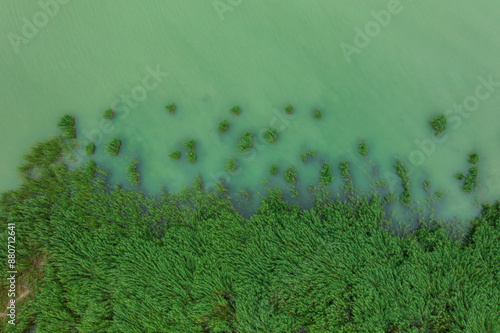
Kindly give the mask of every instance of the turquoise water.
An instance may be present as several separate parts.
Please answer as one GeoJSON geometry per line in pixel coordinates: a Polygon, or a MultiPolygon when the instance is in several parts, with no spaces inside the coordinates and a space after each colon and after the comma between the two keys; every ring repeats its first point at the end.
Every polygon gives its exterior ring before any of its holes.
{"type": "Polygon", "coordinates": [[[345,159],[352,161],[356,185],[368,189],[369,177],[383,177],[393,173],[392,165],[395,154],[407,161],[416,198],[425,198],[421,183],[431,177],[433,190],[443,189],[447,193],[437,215],[469,217],[476,214],[475,200],[493,200],[500,197],[499,144],[500,86],[485,87],[484,80],[500,81],[499,4],[493,1],[473,2],[461,0],[436,3],[377,1],[288,1],[205,1],[150,1],[146,3],[104,1],[86,2],[68,1],[45,11],[39,3],[23,0],[0,3],[1,56],[0,81],[1,138],[0,191],[19,185],[15,168],[30,145],[56,132],[55,123],[64,112],[75,115],[79,138],[83,145],[91,138],[97,145],[95,160],[110,169],[113,182],[127,183],[125,169],[131,158],[138,158],[143,188],[154,194],[166,184],[168,189],[178,190],[190,184],[199,172],[208,187],[223,177],[234,194],[244,187],[256,201],[265,186],[264,179],[284,186],[281,173],[288,165],[296,165],[299,176],[298,192],[305,195],[307,186],[317,182],[321,158],[334,166],[335,188],[341,183],[336,164],[345,159]],[[467,154],[474,151],[480,154],[480,186],[474,194],[464,194],[453,174],[467,169],[467,154]],[[246,130],[257,133],[271,124],[280,130],[278,141],[272,145],[259,138],[249,154],[236,153],[237,142],[246,130]],[[178,162],[169,160],[167,154],[192,138],[197,141],[198,162],[190,165],[183,156],[178,162]],[[437,142],[427,121],[448,110],[451,122],[445,136],[437,142]],[[104,154],[105,143],[116,136],[123,141],[121,154],[115,158],[104,154]],[[239,171],[231,176],[222,169],[230,156],[239,160],[239,171]],[[483,98],[478,106],[469,104],[470,111],[453,111],[454,104],[472,103],[477,92],[483,98]],[[231,122],[231,130],[223,136],[217,133],[217,123],[224,118],[231,122]],[[363,138],[371,151],[366,159],[356,153],[358,141],[363,138]],[[382,25],[374,24],[376,12],[393,10],[382,25]],[[116,118],[105,122],[100,115],[109,107],[116,108],[116,118]],[[316,158],[304,164],[298,154],[315,149],[316,158]],[[277,178],[269,176],[268,169],[276,161],[282,171],[277,178]],[[233,117],[228,111],[235,103],[242,107],[242,114],[233,117]],[[323,119],[317,120],[311,116],[314,106],[323,110],[323,119]],[[289,103],[296,107],[291,117],[284,114],[283,106],[289,103]],[[347,58],[345,54],[346,45],[356,46],[365,43],[347,58]],[[178,106],[173,116],[164,109],[170,101],[178,106]],[[364,41],[357,34],[357,29],[372,29],[364,41]]]}

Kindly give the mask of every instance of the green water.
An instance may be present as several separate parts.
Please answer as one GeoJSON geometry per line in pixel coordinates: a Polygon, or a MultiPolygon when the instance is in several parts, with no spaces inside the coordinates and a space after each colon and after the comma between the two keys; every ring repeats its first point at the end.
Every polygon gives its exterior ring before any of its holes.
{"type": "Polygon", "coordinates": [[[392,165],[395,154],[410,161],[411,179],[416,198],[423,198],[422,181],[431,177],[433,190],[443,189],[446,194],[439,215],[467,217],[478,213],[473,201],[500,199],[499,143],[500,87],[494,87],[482,101],[476,111],[459,116],[456,112],[443,141],[418,154],[416,140],[433,140],[428,120],[475,94],[482,77],[500,81],[499,3],[491,1],[475,2],[460,0],[435,3],[402,1],[386,26],[372,34],[368,45],[347,59],[342,50],[342,43],[354,44],[356,26],[362,29],[374,19],[372,13],[388,9],[392,2],[386,1],[277,1],[221,1],[150,1],[140,4],[111,1],[89,2],[69,1],[52,9],[54,16],[43,15],[41,5],[33,1],[0,2],[0,47],[1,135],[0,191],[19,185],[15,169],[25,151],[34,143],[56,132],[55,123],[64,112],[75,115],[79,138],[84,144],[93,132],[97,146],[96,161],[111,169],[113,181],[126,183],[125,169],[129,158],[139,158],[143,189],[155,193],[165,184],[173,191],[190,184],[199,172],[208,186],[224,176],[233,192],[245,187],[256,201],[265,177],[283,186],[282,178],[269,178],[268,170],[272,163],[278,162],[282,172],[290,164],[298,167],[300,193],[304,194],[308,185],[317,182],[321,158],[334,165],[337,189],[340,183],[337,164],[345,158],[354,164],[355,184],[367,188],[368,175],[393,173],[392,165]],[[480,153],[480,186],[474,194],[463,194],[453,174],[467,169],[466,156],[473,151],[480,153]],[[278,142],[272,145],[259,138],[250,153],[238,154],[235,146],[246,129],[256,133],[273,123],[280,131],[278,142]],[[192,165],[185,160],[169,161],[167,154],[192,137],[197,141],[198,161],[192,165]],[[105,143],[115,136],[123,141],[120,157],[109,157],[104,152],[105,143]],[[238,174],[229,175],[222,170],[229,157],[235,157],[240,165],[238,174]],[[371,150],[364,160],[356,152],[357,143],[363,137],[371,150]],[[216,124],[225,117],[231,122],[230,132],[219,136],[216,124]],[[110,123],[103,122],[101,114],[112,105],[118,113],[110,123]],[[311,149],[316,151],[317,157],[304,165],[298,154],[311,149]],[[295,106],[294,115],[286,117],[282,107],[289,102],[295,106]],[[229,108],[235,104],[243,107],[240,116],[230,115],[229,108]],[[311,116],[314,106],[323,110],[323,119],[317,120],[311,116]],[[171,116],[164,107],[169,101],[177,104],[176,112],[171,116]],[[161,71],[159,81],[146,79],[148,72],[161,71]],[[27,22],[38,23],[36,34],[27,22]],[[125,101],[134,92],[138,100],[125,101]],[[213,4],[225,4],[225,12],[213,4]]]}

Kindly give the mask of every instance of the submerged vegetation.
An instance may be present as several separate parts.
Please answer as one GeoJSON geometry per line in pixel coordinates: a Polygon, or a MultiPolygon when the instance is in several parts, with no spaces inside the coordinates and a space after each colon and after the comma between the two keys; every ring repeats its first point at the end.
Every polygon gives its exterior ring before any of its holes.
{"type": "Polygon", "coordinates": [[[94,154],[95,148],[96,148],[94,143],[93,142],[89,142],[85,145],[84,149],[86,154],[90,155],[94,154]]]}
{"type": "Polygon", "coordinates": [[[229,122],[225,119],[223,119],[219,124],[218,129],[219,133],[222,133],[228,131],[229,127],[229,122]]]}
{"type": "Polygon", "coordinates": [[[314,118],[319,119],[323,118],[322,117],[322,112],[317,108],[315,108],[313,112],[313,114],[314,118]]]}
{"type": "Polygon", "coordinates": [[[121,145],[121,141],[117,138],[113,138],[108,144],[105,151],[111,155],[117,155],[119,152],[121,145]]]}
{"type": "Polygon", "coordinates": [[[226,163],[224,169],[229,172],[233,172],[235,171],[237,166],[236,161],[234,158],[230,158],[226,163]]]}
{"type": "MultiPolygon", "coordinates": [[[[29,296],[16,301],[16,326],[0,321],[1,331],[26,332],[36,322],[38,332],[170,332],[175,333],[232,332],[498,332],[500,328],[498,309],[500,302],[500,222],[500,202],[482,204],[480,215],[471,221],[471,227],[463,239],[453,239],[440,221],[420,219],[415,230],[399,237],[386,218],[385,205],[396,197],[393,192],[382,198],[375,193],[368,193],[344,200],[318,192],[310,209],[286,202],[280,189],[270,189],[254,214],[244,218],[234,207],[226,189],[220,186],[213,191],[204,191],[200,177],[193,186],[179,193],[162,192],[160,198],[149,197],[138,191],[109,186],[107,175],[91,161],[80,169],[70,170],[61,157],[69,142],[58,137],[35,145],[25,157],[21,168],[23,184],[17,189],[5,192],[0,196],[0,237],[5,244],[15,225],[17,284],[30,290],[29,296]]],[[[0,295],[7,295],[9,289],[7,260],[4,254],[0,295]]],[[[297,173],[292,166],[285,173],[285,179],[295,182],[297,173]]],[[[348,164],[344,162],[339,165],[344,179],[349,175],[348,164]]],[[[406,167],[399,165],[401,179],[407,179],[406,167]]],[[[7,298],[3,296],[1,307],[7,308],[7,298]]],[[[246,201],[250,197],[247,191],[241,193],[246,201]]]]}
{"type": "Polygon", "coordinates": [[[166,108],[169,112],[170,113],[174,113],[174,112],[176,108],[176,107],[175,103],[171,103],[167,105],[166,104],[166,108]]]}
{"type": "Polygon", "coordinates": [[[438,136],[443,133],[446,129],[447,125],[447,116],[444,114],[442,114],[430,121],[430,125],[431,125],[435,132],[435,135],[438,136]]]}
{"type": "Polygon", "coordinates": [[[103,118],[108,119],[112,119],[114,115],[114,111],[110,108],[106,110],[103,114],[103,118]]]}
{"type": "Polygon", "coordinates": [[[252,133],[247,131],[248,132],[245,132],[237,147],[237,151],[240,152],[245,152],[251,149],[253,145],[253,135],[252,133]]]}
{"type": "Polygon", "coordinates": [[[278,171],[278,164],[276,163],[274,164],[270,167],[269,171],[271,175],[276,175],[278,171]]]}
{"type": "Polygon", "coordinates": [[[231,109],[231,112],[235,115],[236,115],[240,114],[241,110],[240,106],[236,105],[237,106],[233,106],[231,109]]]}
{"type": "Polygon", "coordinates": [[[278,130],[275,128],[269,127],[271,128],[266,129],[264,133],[264,137],[268,142],[273,143],[278,139],[278,130]]]}
{"type": "Polygon", "coordinates": [[[395,162],[394,167],[399,177],[402,182],[403,188],[404,190],[400,198],[403,203],[407,205],[411,202],[410,183],[408,175],[408,171],[406,167],[401,160],[400,161],[399,159],[395,162]]]}
{"type": "Polygon", "coordinates": [[[137,160],[133,160],[129,165],[127,169],[127,173],[129,181],[134,184],[137,185],[139,185],[140,184],[139,177],[140,176],[138,172],[137,171],[137,166],[138,162],[137,160]]]}
{"type": "Polygon", "coordinates": [[[364,140],[360,140],[359,144],[358,145],[358,150],[359,154],[363,156],[367,156],[368,152],[368,148],[364,140]]]}

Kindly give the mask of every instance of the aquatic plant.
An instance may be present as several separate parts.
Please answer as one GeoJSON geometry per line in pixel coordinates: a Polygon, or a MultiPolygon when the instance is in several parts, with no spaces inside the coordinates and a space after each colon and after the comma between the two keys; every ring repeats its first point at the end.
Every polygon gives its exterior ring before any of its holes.
{"type": "Polygon", "coordinates": [[[461,172],[456,173],[454,176],[456,179],[462,180],[465,179],[465,175],[461,172]]]}
{"type": "Polygon", "coordinates": [[[424,189],[426,192],[430,192],[429,191],[431,185],[431,181],[432,180],[428,179],[424,181],[423,184],[424,189]]]}
{"type": "Polygon", "coordinates": [[[393,166],[395,168],[398,175],[402,183],[404,191],[400,197],[401,201],[405,204],[409,204],[411,201],[410,184],[408,175],[408,171],[406,167],[401,160],[398,159],[393,166]]]}
{"type": "Polygon", "coordinates": [[[240,114],[241,110],[240,106],[236,105],[237,106],[233,106],[231,109],[231,112],[235,115],[236,115],[240,114]]]}
{"type": "Polygon", "coordinates": [[[269,171],[271,175],[276,175],[278,171],[278,164],[276,163],[274,164],[270,167],[269,171]]]}
{"type": "Polygon", "coordinates": [[[290,104],[289,104],[284,107],[286,108],[284,108],[286,113],[289,114],[293,113],[294,109],[294,107],[290,104]]]}
{"type": "Polygon", "coordinates": [[[119,152],[121,146],[121,142],[119,139],[115,138],[108,143],[108,144],[106,148],[106,152],[112,155],[117,155],[119,152]]]}
{"type": "Polygon", "coordinates": [[[253,145],[253,135],[252,133],[247,131],[248,132],[245,132],[237,147],[237,151],[240,152],[245,152],[251,149],[253,145]]]}
{"type": "Polygon", "coordinates": [[[69,115],[70,114],[65,114],[65,115],[61,117],[57,124],[58,128],[59,128],[63,130],[74,125],[74,120],[73,116],[69,115]]]}
{"type": "Polygon", "coordinates": [[[478,167],[479,166],[475,165],[469,169],[468,173],[465,177],[464,183],[462,187],[463,191],[468,192],[472,192],[477,185],[478,181],[478,167]]]}
{"type": "Polygon", "coordinates": [[[350,173],[348,161],[343,161],[339,163],[339,168],[341,172],[341,174],[345,182],[346,183],[342,187],[346,190],[353,190],[353,184],[350,173]]]}
{"type": "Polygon", "coordinates": [[[167,104],[166,107],[166,109],[170,112],[168,113],[173,113],[175,111],[176,107],[175,103],[169,103],[171,104],[167,104]]]}
{"type": "Polygon", "coordinates": [[[469,160],[468,160],[470,164],[477,164],[477,163],[479,160],[479,155],[476,153],[473,153],[469,154],[469,160]]]}
{"type": "Polygon", "coordinates": [[[114,115],[114,111],[110,108],[106,110],[103,115],[103,118],[108,119],[112,119],[114,115]]]}
{"type": "Polygon", "coordinates": [[[291,166],[287,168],[284,173],[284,178],[287,183],[291,184],[295,184],[295,183],[297,179],[297,173],[294,167],[291,166]]]}
{"type": "Polygon", "coordinates": [[[181,156],[181,152],[178,150],[176,150],[172,152],[168,155],[170,159],[174,160],[178,160],[181,156]]]}
{"type": "Polygon", "coordinates": [[[94,153],[96,147],[95,146],[93,142],[89,142],[85,145],[84,149],[86,153],[86,154],[91,155],[94,153]]]}
{"type": "Polygon", "coordinates": [[[218,129],[219,133],[222,133],[228,131],[229,127],[229,122],[225,119],[223,119],[219,124],[218,129]]]}
{"type": "Polygon", "coordinates": [[[236,162],[234,158],[230,158],[226,163],[224,169],[229,172],[232,172],[236,170],[236,166],[237,166],[236,162]]]}
{"type": "Polygon", "coordinates": [[[303,162],[305,163],[307,160],[307,154],[305,153],[301,153],[300,156],[303,162]]]}
{"type": "Polygon", "coordinates": [[[277,140],[278,136],[278,130],[275,128],[269,127],[271,128],[266,129],[264,133],[264,137],[268,142],[273,143],[277,140]]]}
{"type": "Polygon", "coordinates": [[[439,190],[435,192],[435,196],[440,199],[444,198],[444,192],[443,190],[439,190]]]}
{"type": "Polygon", "coordinates": [[[312,158],[314,158],[316,155],[315,151],[311,150],[310,149],[307,153],[308,156],[312,158]]]}
{"type": "Polygon", "coordinates": [[[396,194],[393,192],[391,192],[387,194],[384,198],[384,200],[388,203],[389,203],[393,202],[396,197],[396,194]]]}
{"type": "Polygon", "coordinates": [[[322,117],[322,112],[317,108],[315,108],[313,112],[313,114],[314,118],[319,119],[323,118],[322,117]]]}
{"type": "Polygon", "coordinates": [[[447,118],[446,114],[442,114],[430,121],[430,125],[431,125],[435,132],[435,135],[438,136],[446,130],[447,122],[447,118]]]}
{"type": "Polygon", "coordinates": [[[330,185],[333,180],[333,176],[330,164],[325,162],[324,162],[322,167],[320,171],[320,185],[330,185]]]}
{"type": "Polygon", "coordinates": [[[368,148],[364,140],[360,140],[358,147],[358,151],[360,155],[365,156],[368,154],[368,148]]]}
{"type": "Polygon", "coordinates": [[[127,169],[127,173],[129,181],[136,185],[138,185],[140,184],[139,177],[140,176],[138,172],[137,171],[137,166],[138,162],[137,160],[133,160],[129,165],[127,169]]]}
{"type": "Polygon", "coordinates": [[[63,137],[69,139],[75,138],[76,136],[76,128],[73,126],[68,126],[70,127],[66,127],[63,131],[63,137]]]}
{"type": "Polygon", "coordinates": [[[188,149],[186,153],[187,160],[191,163],[192,163],[196,162],[197,156],[197,155],[194,149],[188,149]]]}
{"type": "Polygon", "coordinates": [[[194,139],[190,139],[192,140],[189,140],[184,143],[184,147],[188,150],[192,150],[195,149],[196,143],[194,139]]]}

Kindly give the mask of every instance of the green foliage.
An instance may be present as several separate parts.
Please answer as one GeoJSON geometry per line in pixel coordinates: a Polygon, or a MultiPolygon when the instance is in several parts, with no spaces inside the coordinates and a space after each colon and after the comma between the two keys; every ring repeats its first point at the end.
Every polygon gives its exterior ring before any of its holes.
{"type": "Polygon", "coordinates": [[[86,154],[91,155],[93,154],[95,150],[95,146],[93,142],[89,142],[85,145],[84,149],[86,153],[86,154]]]}
{"type": "Polygon", "coordinates": [[[478,181],[478,167],[479,166],[475,165],[470,168],[466,177],[465,178],[464,183],[462,187],[463,191],[468,192],[472,192],[477,185],[478,181]]]}
{"type": "Polygon", "coordinates": [[[444,114],[442,114],[430,121],[430,125],[431,125],[435,132],[435,135],[438,136],[446,130],[447,122],[447,116],[444,114]]]}
{"type": "Polygon", "coordinates": [[[234,106],[231,108],[231,112],[235,115],[238,115],[241,111],[241,110],[240,106],[236,106],[238,105],[234,106]]]}
{"type": "Polygon", "coordinates": [[[297,179],[297,173],[294,167],[291,166],[287,168],[284,173],[284,178],[287,183],[291,184],[295,184],[295,183],[297,179]]]}
{"type": "Polygon", "coordinates": [[[339,163],[339,169],[343,178],[345,183],[342,187],[347,191],[352,191],[354,188],[352,180],[350,173],[350,169],[349,166],[348,161],[343,161],[339,163]]]}
{"type": "Polygon", "coordinates": [[[228,131],[229,127],[229,122],[225,119],[223,119],[219,124],[218,129],[219,133],[222,133],[228,131]]]}
{"type": "Polygon", "coordinates": [[[245,152],[251,149],[253,145],[253,135],[252,133],[247,131],[248,132],[245,132],[237,147],[237,151],[240,152],[245,152]]]}
{"type": "Polygon", "coordinates": [[[278,164],[276,163],[271,166],[269,171],[271,175],[276,175],[278,171],[278,164]]]}
{"type": "Polygon", "coordinates": [[[166,104],[166,108],[169,112],[170,113],[174,113],[174,112],[176,108],[176,107],[175,103],[171,103],[167,105],[166,104]]]}
{"type": "Polygon", "coordinates": [[[127,169],[127,173],[129,181],[136,185],[139,185],[140,183],[139,176],[140,176],[138,172],[137,171],[137,166],[138,162],[137,160],[133,160],[129,165],[127,169]]]}
{"type": "Polygon", "coordinates": [[[368,154],[368,148],[366,144],[362,139],[359,143],[358,147],[358,151],[360,155],[365,156],[368,154]]]}
{"type": "Polygon", "coordinates": [[[105,151],[111,155],[117,155],[119,152],[121,146],[121,142],[119,139],[115,138],[108,143],[108,144],[105,151]]]}
{"type": "Polygon", "coordinates": [[[73,126],[72,126],[65,128],[63,131],[63,137],[68,139],[72,139],[76,137],[76,128],[73,126]]]}
{"type": "Polygon", "coordinates": [[[273,143],[278,139],[278,130],[275,128],[271,128],[266,129],[264,133],[264,137],[268,142],[273,143]]]}
{"type": "Polygon", "coordinates": [[[191,163],[195,163],[197,159],[197,155],[194,149],[192,150],[187,150],[186,153],[187,160],[191,163]]]}
{"type": "Polygon", "coordinates": [[[63,130],[74,125],[74,117],[68,114],[65,114],[65,115],[61,117],[57,124],[58,128],[59,128],[62,130],[63,130]]]}
{"type": "Polygon", "coordinates": [[[465,179],[465,175],[461,172],[456,173],[454,176],[456,179],[462,180],[465,179]]]}
{"type": "Polygon", "coordinates": [[[225,170],[229,172],[232,172],[236,170],[236,166],[237,166],[236,162],[234,158],[229,158],[225,165],[225,170]]]}
{"type": "Polygon", "coordinates": [[[114,115],[114,111],[110,108],[106,110],[103,115],[103,118],[108,119],[112,119],[114,115]]]}
{"type": "Polygon", "coordinates": [[[393,202],[396,197],[396,194],[393,192],[391,192],[387,194],[384,198],[384,200],[388,203],[389,203],[393,202]]]}
{"type": "Polygon", "coordinates": [[[473,153],[469,154],[469,163],[472,164],[477,164],[479,160],[479,155],[476,153],[473,153]]]}
{"type": "Polygon", "coordinates": [[[284,107],[286,108],[284,108],[286,113],[289,114],[293,113],[294,109],[294,107],[290,104],[289,104],[284,107]]]}
{"type": "Polygon", "coordinates": [[[322,112],[317,108],[315,108],[313,112],[313,114],[314,118],[319,119],[323,118],[322,117],[322,112]]]}
{"type": "Polygon", "coordinates": [[[181,156],[181,152],[178,150],[176,150],[172,152],[168,155],[170,159],[174,160],[178,160],[181,156]]]}
{"type": "Polygon", "coordinates": [[[333,176],[330,164],[325,162],[325,164],[324,162],[322,168],[320,171],[320,185],[330,185],[333,180],[333,176]]]}
{"type": "Polygon", "coordinates": [[[196,144],[195,140],[191,139],[191,140],[186,141],[184,144],[185,149],[188,150],[194,150],[196,145],[196,144]]]}
{"type": "Polygon", "coordinates": [[[305,153],[301,153],[300,156],[303,162],[305,163],[307,160],[307,154],[305,153]]]}
{"type": "Polygon", "coordinates": [[[402,182],[403,187],[404,191],[401,196],[400,198],[403,203],[407,205],[411,202],[410,183],[408,175],[408,171],[406,167],[401,160],[398,159],[395,163],[394,166],[399,177],[402,182]]]}
{"type": "Polygon", "coordinates": [[[435,192],[436,197],[440,199],[444,198],[444,192],[443,190],[439,190],[435,192]]]}
{"type": "Polygon", "coordinates": [[[307,153],[308,156],[312,158],[314,158],[316,155],[315,151],[311,150],[310,149],[307,153]]]}
{"type": "Polygon", "coordinates": [[[427,192],[429,192],[431,184],[431,180],[429,179],[428,179],[424,181],[423,184],[424,190],[427,192]]]}

